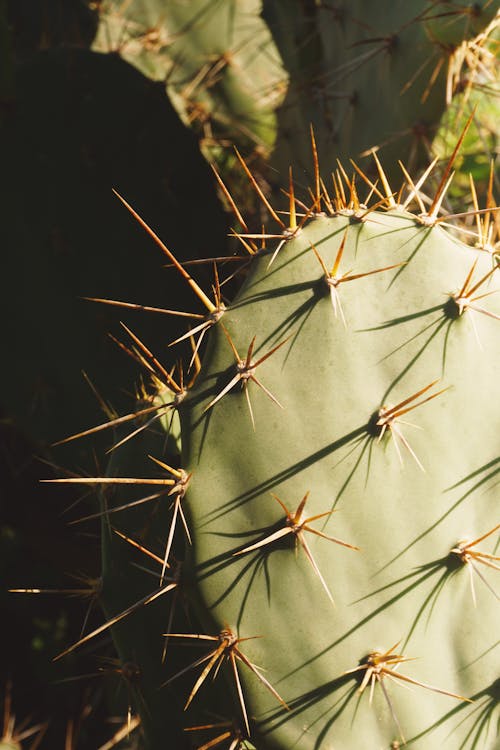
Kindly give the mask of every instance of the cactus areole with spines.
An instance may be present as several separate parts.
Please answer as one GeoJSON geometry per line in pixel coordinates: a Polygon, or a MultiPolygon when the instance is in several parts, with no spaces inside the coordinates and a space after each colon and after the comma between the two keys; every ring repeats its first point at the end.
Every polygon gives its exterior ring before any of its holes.
{"type": "MultiPolygon", "coordinates": [[[[174,583],[193,613],[180,628],[166,612],[168,595],[158,610],[158,644],[138,642],[121,615],[118,640],[122,654],[161,650],[162,637],[170,637],[159,686],[180,693],[179,719],[194,747],[254,747],[260,750],[389,748],[402,747],[496,750],[499,686],[498,620],[498,475],[500,463],[500,405],[497,395],[500,372],[500,273],[496,254],[463,243],[436,208],[446,188],[445,177],[427,206],[413,182],[398,194],[371,184],[371,208],[361,202],[353,180],[337,175],[331,197],[318,177],[311,210],[296,200],[291,174],[288,212],[275,215],[280,227],[266,235],[239,235],[249,254],[244,282],[233,301],[221,304],[222,269],[215,281],[218,317],[193,335],[194,350],[202,334],[206,344],[201,365],[194,356],[189,384],[175,401],[171,374],[166,381],[160,432],[168,432],[174,412],[180,418],[181,455],[152,455],[159,479],[112,479],[127,475],[120,451],[141,462],[132,439],[116,451],[110,478],[60,480],[117,484],[117,499],[108,498],[108,509],[124,507],[121,483],[155,483],[162,509],[161,525],[146,504],[134,509],[137,531],[124,521],[126,535],[140,534],[144,551],[152,538],[163,540],[159,591],[142,591],[145,604],[173,588],[171,575],[182,555],[182,574],[174,583]]],[[[147,727],[154,725],[153,709],[143,708],[147,747],[159,746],[147,727]]],[[[110,616],[120,610],[104,571],[104,591],[110,616]]],[[[105,516],[104,557],[112,561],[109,522],[105,516]]],[[[183,274],[187,295],[198,294],[194,277],[183,274]]],[[[163,380],[152,353],[148,365],[163,380]]]]}

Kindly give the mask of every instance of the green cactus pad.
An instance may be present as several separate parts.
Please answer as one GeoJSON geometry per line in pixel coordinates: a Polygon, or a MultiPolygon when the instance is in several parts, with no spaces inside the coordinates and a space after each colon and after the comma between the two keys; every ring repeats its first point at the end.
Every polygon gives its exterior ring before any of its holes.
{"type": "MultiPolygon", "coordinates": [[[[476,540],[496,527],[500,416],[495,390],[500,374],[498,350],[499,279],[490,254],[470,249],[440,226],[426,227],[406,211],[395,209],[358,218],[342,215],[317,217],[284,243],[270,266],[271,251],[254,258],[243,289],[211,333],[209,347],[197,385],[181,408],[183,468],[193,474],[185,500],[193,539],[191,573],[199,592],[199,610],[209,635],[227,628],[242,641],[240,650],[258,667],[288,705],[287,711],[249,669],[239,669],[253,740],[258,748],[390,748],[405,738],[412,747],[494,748],[495,681],[498,677],[498,596],[483,583],[496,574],[458,543],[476,540]],[[336,311],[313,245],[329,270],[336,264],[336,311]],[[306,494],[301,524],[287,522],[282,503],[292,517],[306,494]],[[315,530],[361,549],[355,550],[319,536],[315,530]],[[244,360],[255,336],[250,366],[244,360]],[[380,653],[390,659],[380,672],[380,653]],[[347,229],[342,258],[338,253],[347,229]],[[308,551],[324,580],[315,572],[308,551]],[[433,688],[463,697],[439,694],[433,688]]],[[[494,554],[494,533],[468,550],[494,554]]]]}
{"type": "Polygon", "coordinates": [[[191,0],[188,4],[182,0],[137,0],[125,4],[118,0],[106,0],[101,9],[99,30],[93,47],[100,52],[116,52],[150,78],[166,83],[168,93],[185,122],[194,126],[208,148],[218,145],[219,139],[269,149],[274,142],[276,131],[275,110],[283,95],[285,75],[280,58],[268,27],[260,17],[260,0],[191,0]]]}
{"type": "MultiPolygon", "coordinates": [[[[469,92],[475,82],[480,90],[483,83],[466,64],[485,43],[484,33],[499,11],[499,2],[444,2],[424,0],[419,2],[354,0],[348,3],[306,3],[290,0],[263,0],[263,15],[271,30],[289,77],[286,97],[278,112],[278,136],[272,163],[282,180],[290,163],[308,172],[309,166],[309,129],[312,122],[317,135],[318,147],[326,175],[337,167],[336,160],[359,159],[367,156],[372,149],[381,152],[389,175],[396,175],[398,158],[410,164],[412,171],[427,162],[432,140],[444,112],[448,109],[454,94],[464,88],[469,92]],[[465,52],[467,43],[482,32],[482,36],[465,52]]],[[[494,41],[488,60],[495,59],[496,47],[494,41]]],[[[477,114],[480,121],[486,108],[482,106],[477,114]]],[[[455,123],[451,132],[458,132],[455,123]]]]}

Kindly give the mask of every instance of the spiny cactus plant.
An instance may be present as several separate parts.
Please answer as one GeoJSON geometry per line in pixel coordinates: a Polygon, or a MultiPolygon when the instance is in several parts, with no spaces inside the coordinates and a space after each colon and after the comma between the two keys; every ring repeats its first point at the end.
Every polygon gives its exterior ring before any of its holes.
{"type": "MultiPolygon", "coordinates": [[[[119,427],[136,422],[125,441],[121,438],[106,476],[59,481],[101,486],[104,568],[101,598],[109,615],[108,622],[67,649],[66,654],[111,628],[121,657],[139,664],[135,689],[147,748],[161,747],[167,732],[174,732],[178,746],[278,749],[433,747],[494,750],[497,742],[499,667],[497,630],[499,598],[493,580],[498,570],[498,491],[500,415],[496,393],[500,368],[498,337],[500,317],[498,256],[479,232],[475,247],[462,243],[441,208],[461,138],[434,194],[423,196],[431,167],[416,183],[405,170],[402,190],[392,190],[380,165],[377,184],[364,175],[368,197],[362,198],[353,178],[326,189],[315,158],[310,203],[297,199],[290,171],[288,212],[276,212],[241,162],[276,223],[276,232],[250,233],[236,208],[241,243],[246,249],[244,285],[231,302],[223,301],[218,275],[210,297],[149,227],[152,236],[205,306],[207,316],[192,327],[193,354],[188,385],[135,336],[132,347],[163,389],[135,412],[109,424],[119,427]],[[165,448],[173,415],[181,420],[181,455],[165,448]],[[200,368],[198,356],[201,337],[207,345],[200,368]],[[145,567],[145,555],[156,562],[156,573],[145,567]],[[139,554],[141,571],[127,566],[139,554]]],[[[481,223],[495,213],[490,206],[475,213],[481,223]]]]}
{"type": "Polygon", "coordinates": [[[100,6],[100,26],[93,48],[101,52],[116,52],[146,75],[165,84],[168,94],[186,123],[191,125],[199,132],[204,146],[212,153],[228,141],[267,151],[273,144],[276,132],[276,107],[283,97],[286,78],[279,55],[267,25],[259,14],[261,3],[257,0],[190,0],[189,4],[181,0],[135,0],[131,3],[120,0],[106,0],[100,6]]]}
{"type": "Polygon", "coordinates": [[[399,157],[414,169],[427,162],[433,137],[455,94],[484,86],[497,52],[490,42],[498,19],[499,2],[444,2],[437,0],[333,3],[310,0],[230,0],[225,2],[141,0],[108,0],[100,5],[100,27],[94,47],[102,52],[116,51],[154,80],[165,81],[167,90],[185,121],[197,129],[212,159],[225,159],[219,145],[229,142],[266,151],[275,145],[269,180],[278,185],[290,162],[305,172],[309,167],[309,124],[314,123],[326,173],[337,168],[335,159],[347,160],[374,149],[381,150],[390,176],[397,173],[399,157]]]}
{"type": "Polygon", "coordinates": [[[389,177],[396,174],[397,160],[402,159],[413,170],[428,160],[432,141],[442,116],[456,93],[485,81],[485,56],[495,57],[484,47],[490,32],[484,33],[489,24],[494,25],[499,3],[442,2],[434,0],[418,2],[355,2],[335,4],[319,2],[291,3],[274,0],[263,0],[263,12],[289,74],[287,96],[278,113],[278,135],[274,163],[282,172],[289,163],[308,169],[308,132],[311,121],[318,135],[318,144],[326,172],[336,169],[335,157],[343,161],[374,149],[381,150],[389,177]]]}

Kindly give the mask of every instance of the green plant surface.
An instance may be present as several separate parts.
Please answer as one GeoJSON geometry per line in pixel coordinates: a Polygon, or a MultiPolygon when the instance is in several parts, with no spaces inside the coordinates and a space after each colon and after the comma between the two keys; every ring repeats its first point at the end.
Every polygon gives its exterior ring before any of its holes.
{"type": "Polygon", "coordinates": [[[418,3],[396,2],[371,3],[360,0],[346,4],[284,2],[263,0],[263,12],[289,75],[287,95],[278,112],[278,136],[272,164],[283,180],[290,163],[297,170],[309,171],[309,131],[311,123],[314,127],[325,174],[337,169],[336,158],[346,163],[350,157],[357,161],[374,149],[380,152],[390,179],[397,175],[397,161],[402,160],[413,173],[428,162],[433,137],[454,93],[460,90],[474,67],[478,48],[476,34],[483,44],[482,31],[490,25],[493,34],[499,3],[439,2],[424,0],[418,3]],[[463,69],[457,72],[457,61],[463,62],[463,69]]]}
{"type": "Polygon", "coordinates": [[[491,554],[497,529],[495,477],[498,461],[499,410],[491,398],[499,375],[498,338],[498,271],[493,269],[490,255],[463,245],[440,226],[423,227],[412,215],[395,209],[371,213],[362,221],[341,215],[315,218],[283,246],[270,267],[270,252],[254,259],[243,289],[212,333],[200,377],[182,409],[182,466],[193,475],[185,497],[192,537],[192,575],[200,591],[200,612],[208,634],[227,628],[240,638],[260,636],[241,645],[250,661],[259,666],[290,708],[288,712],[248,669],[241,668],[240,677],[256,745],[261,748],[386,747],[405,738],[411,747],[495,747],[493,706],[486,727],[474,718],[474,707],[465,700],[485,695],[498,677],[497,630],[498,597],[479,578],[494,572],[478,562],[462,563],[456,551],[458,542],[492,534],[476,547],[491,554]],[[373,702],[357,693],[368,653],[392,651],[409,658],[391,677],[374,678],[373,702]],[[300,539],[289,535],[274,541],[272,535],[287,525],[280,499],[292,516],[306,495],[305,516],[311,528],[361,548],[355,551],[311,533],[301,532],[325,582],[316,574],[300,539]],[[346,245],[339,270],[356,274],[399,264],[403,266],[339,284],[336,316],[312,244],[330,269],[334,265],[346,229],[346,245]],[[251,373],[260,381],[238,381],[218,399],[238,372],[229,338],[243,361],[255,336],[254,363],[285,341],[251,373]],[[469,289],[482,278],[487,298],[458,316],[454,299],[473,269],[469,289]],[[381,436],[380,408],[400,404],[402,413],[381,436]],[[402,688],[405,676],[425,685],[408,691],[402,688]],[[245,393],[250,397],[255,426],[254,430],[245,393]],[[433,687],[464,697],[438,695],[433,687]],[[403,412],[422,401],[408,417],[403,412]]]}
{"type": "MultiPolygon", "coordinates": [[[[492,188],[495,194],[500,186],[496,155],[498,151],[498,123],[500,115],[500,91],[497,80],[481,90],[472,91],[469,96],[465,94],[457,98],[455,105],[448,110],[444,116],[433,144],[436,154],[442,159],[453,150],[453,133],[460,132],[469,116],[474,115],[470,129],[465,138],[457,166],[457,175],[451,188],[449,197],[452,204],[462,208],[467,201],[471,201],[470,188],[470,176],[472,176],[478,195],[486,195],[491,172],[493,169],[492,188]]],[[[472,216],[471,225],[475,221],[472,216]]]]}
{"type": "Polygon", "coordinates": [[[200,134],[206,154],[222,162],[221,148],[235,143],[249,151],[267,154],[275,144],[269,181],[277,188],[283,181],[290,163],[305,173],[309,170],[309,129],[313,124],[326,173],[336,169],[336,159],[361,158],[374,149],[381,151],[386,165],[395,165],[391,177],[397,172],[397,159],[403,159],[413,171],[428,161],[431,145],[441,119],[455,95],[470,85],[483,87],[485,71],[497,51],[489,49],[498,23],[499,2],[443,2],[436,0],[408,3],[401,0],[376,4],[359,0],[346,6],[328,3],[270,0],[171,2],[166,4],[159,0],[108,0],[99,6],[100,22],[94,48],[101,52],[116,52],[152,79],[163,82],[182,118],[200,134]]]}
{"type": "Polygon", "coordinates": [[[134,0],[131,4],[118,0],[107,0],[100,9],[100,24],[94,47],[98,51],[107,53],[115,51],[153,80],[164,82],[169,95],[185,122],[194,126],[208,150],[219,145],[219,141],[237,143],[268,150],[274,141],[276,128],[274,111],[283,94],[283,72],[280,59],[269,31],[259,14],[261,4],[256,0],[209,0],[196,0],[189,3],[179,0],[167,3],[156,0],[134,0]]]}

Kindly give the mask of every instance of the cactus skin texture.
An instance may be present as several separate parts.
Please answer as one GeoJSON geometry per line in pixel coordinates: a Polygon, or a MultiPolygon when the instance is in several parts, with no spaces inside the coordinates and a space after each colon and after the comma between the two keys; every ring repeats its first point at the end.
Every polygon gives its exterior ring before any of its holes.
{"type": "Polygon", "coordinates": [[[458,91],[480,82],[465,64],[460,71],[459,62],[467,46],[480,52],[484,41],[474,40],[493,20],[499,8],[498,3],[444,2],[437,0],[422,0],[418,2],[355,0],[349,3],[293,2],[286,0],[263,0],[263,16],[271,30],[289,77],[287,95],[278,112],[278,135],[272,164],[284,175],[290,162],[297,168],[307,169],[309,164],[309,124],[314,126],[325,173],[337,168],[335,159],[357,158],[373,149],[381,152],[389,177],[397,176],[397,161],[402,158],[413,170],[427,162],[430,146],[441,119],[458,91]]]}
{"type": "MultiPolygon", "coordinates": [[[[497,638],[498,598],[476,574],[492,579],[496,572],[475,560],[461,563],[456,544],[495,531],[471,549],[492,554],[497,536],[500,410],[493,396],[500,373],[497,319],[469,308],[458,317],[453,296],[462,289],[474,263],[473,285],[492,270],[492,255],[466,247],[440,226],[426,227],[404,210],[369,213],[362,221],[342,214],[315,218],[283,246],[270,267],[270,253],[254,258],[243,289],[210,335],[209,349],[197,384],[181,408],[183,467],[193,475],[185,498],[192,538],[191,567],[209,633],[228,627],[240,637],[262,636],[244,644],[247,657],[261,668],[291,709],[287,712],[249,671],[240,670],[247,709],[258,748],[389,748],[406,739],[411,747],[495,748],[499,663],[497,638]],[[301,532],[324,579],[324,588],[301,544],[265,540],[286,524],[277,496],[293,513],[308,492],[303,518],[336,511],[307,525],[361,549],[351,550],[311,533],[301,532]],[[369,654],[389,651],[415,660],[401,665],[396,673],[478,702],[473,704],[420,687],[405,691],[403,680],[390,675],[374,678],[373,699],[357,694],[369,654]],[[256,368],[254,374],[282,405],[281,410],[255,382],[246,383],[255,421],[254,431],[241,382],[208,408],[235,373],[235,358],[221,323],[242,359],[255,335],[253,363],[289,336],[289,340],[256,368]],[[337,285],[337,316],[312,245],[331,269],[347,229],[345,249],[336,275],[364,273],[404,262],[402,266],[337,285]],[[402,414],[384,431],[379,424],[381,407],[401,405],[392,415],[421,402],[408,417],[402,414]],[[264,544],[244,554],[235,554],[260,541],[264,544]]],[[[471,294],[470,303],[499,316],[499,269],[471,294]],[[483,293],[491,295],[475,303],[471,298],[483,293]]]]}
{"type": "Polygon", "coordinates": [[[259,0],[171,0],[136,0],[132,3],[124,3],[120,0],[105,0],[100,9],[100,25],[93,48],[100,52],[116,52],[146,75],[157,81],[165,82],[168,94],[183,120],[199,131],[203,144],[210,149],[223,141],[268,150],[273,144],[276,132],[276,107],[283,97],[286,76],[270,31],[261,17],[259,0]]]}
{"type": "MultiPolygon", "coordinates": [[[[184,121],[198,132],[211,159],[222,160],[227,142],[266,152],[274,146],[270,181],[278,183],[290,164],[307,171],[309,166],[309,125],[314,124],[326,174],[337,166],[335,159],[346,160],[379,148],[391,177],[398,173],[397,160],[402,157],[414,169],[427,162],[432,141],[441,120],[457,93],[483,88],[496,53],[495,42],[489,51],[485,42],[500,6],[497,0],[442,2],[438,0],[390,0],[331,3],[318,0],[179,0],[133,0],[107,0],[101,4],[99,30],[93,47],[100,52],[116,51],[147,76],[166,83],[167,91],[184,121]]],[[[480,122],[486,105],[476,112],[480,122]]],[[[493,96],[489,78],[488,93],[493,96]]]]}
{"type": "MultiPolygon", "coordinates": [[[[178,587],[185,605],[169,616],[168,591],[160,604],[137,609],[113,631],[122,659],[158,665],[154,686],[164,690],[164,716],[145,704],[150,682],[137,692],[147,747],[158,747],[167,710],[197,748],[206,746],[193,729],[227,719],[233,727],[220,742],[267,750],[412,746],[496,750],[499,692],[498,623],[498,492],[500,409],[494,394],[499,378],[500,281],[497,257],[491,251],[466,245],[436,217],[445,180],[425,212],[409,213],[410,199],[399,205],[390,194],[371,210],[359,203],[351,183],[351,200],[321,198],[327,210],[308,217],[297,227],[292,189],[289,222],[250,255],[245,282],[233,301],[208,317],[207,346],[199,375],[174,405],[180,419],[182,452],[177,459],[160,438],[169,418],[156,423],[156,437],[144,429],[139,445],[129,441],[115,452],[108,479],[68,480],[112,484],[114,476],[153,477],[167,482],[151,511],[144,503],[117,516],[104,516],[103,602],[110,617],[150,594],[158,583],[126,576],[127,556],[113,552],[110,523],[148,549],[161,547],[157,561],[169,552],[162,586],[168,585],[178,560],[183,560],[178,587]],[[167,658],[161,667],[161,634],[170,633],[167,658]],[[162,461],[154,473],[145,454],[162,461]],[[179,507],[183,509],[190,540],[181,522],[179,507]],[[141,637],[141,616],[150,634],[141,637]]],[[[106,495],[107,509],[138,499],[117,481],[115,493],[106,495]]]]}

